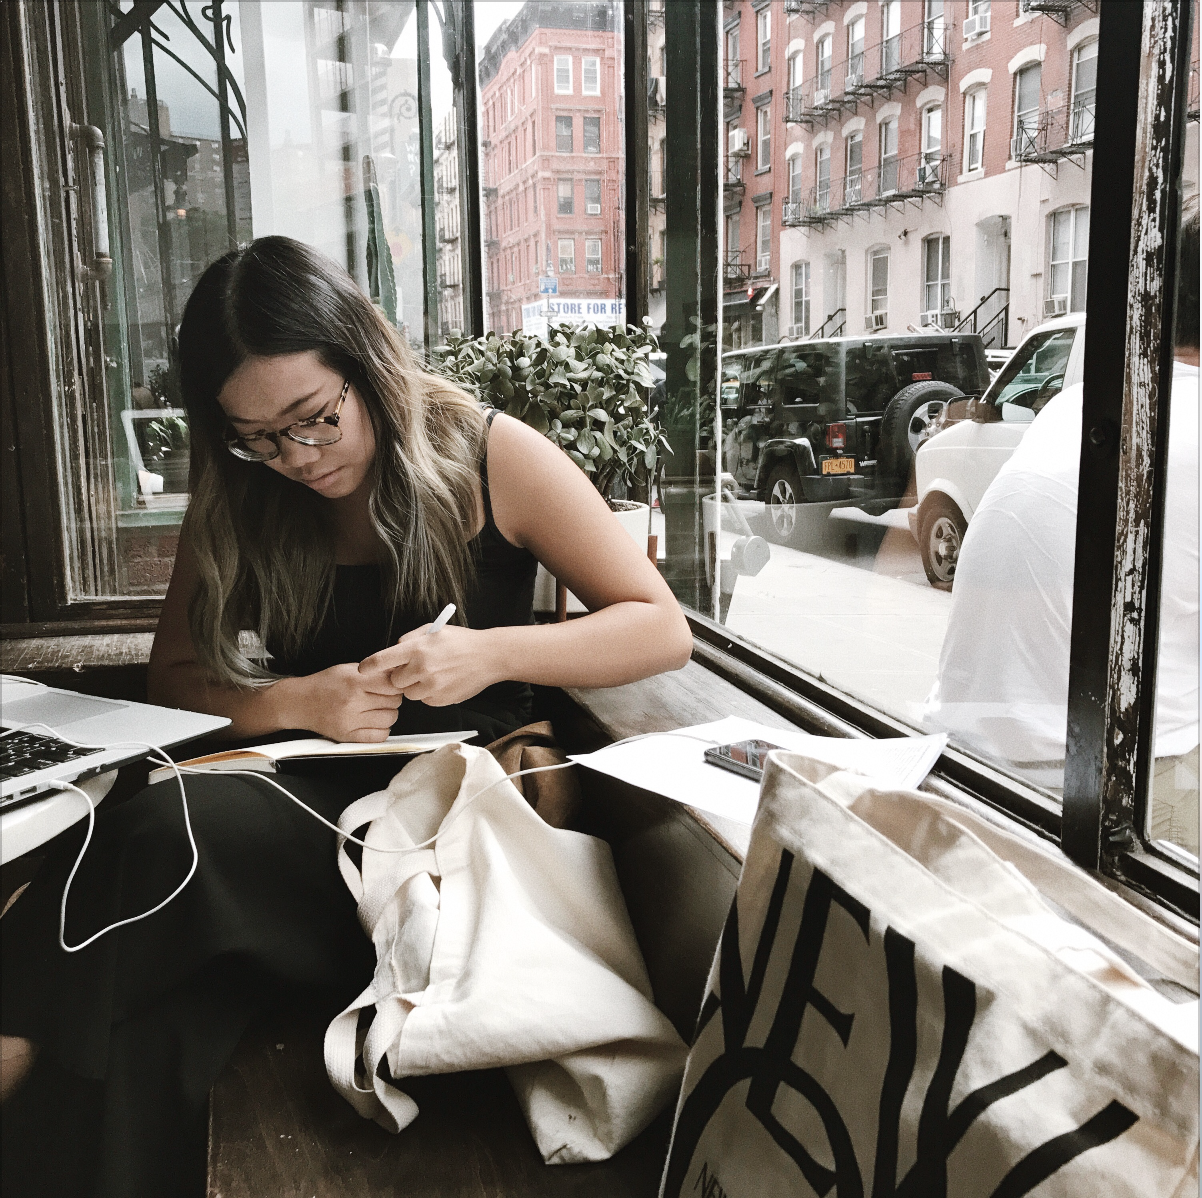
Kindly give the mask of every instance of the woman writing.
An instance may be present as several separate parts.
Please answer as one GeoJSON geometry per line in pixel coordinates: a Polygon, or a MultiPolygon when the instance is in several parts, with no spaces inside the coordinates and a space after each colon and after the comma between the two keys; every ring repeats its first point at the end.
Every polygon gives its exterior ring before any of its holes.
{"type": "MultiPolygon", "coordinates": [[[[256,739],[303,729],[339,741],[380,741],[393,732],[476,730],[482,745],[530,721],[531,685],[613,686],[684,665],[692,648],[690,631],[670,591],[564,452],[513,418],[485,412],[468,395],[424,369],[343,270],[302,243],[269,236],[209,267],[188,302],[179,336],[180,376],[192,430],[193,494],[149,663],[150,701],[228,716],[231,736],[256,739]],[[530,609],[538,561],[580,597],[591,614],[565,624],[534,625],[530,609]],[[457,622],[426,636],[430,621],[448,601],[458,606],[457,622]],[[248,656],[242,631],[256,631],[271,660],[248,656]]],[[[58,946],[58,903],[80,839],[67,836],[3,920],[4,1077],[6,1182],[14,1186],[51,1109],[56,1143],[92,1144],[95,1152],[41,1154],[32,1186],[40,1192],[146,1195],[203,1189],[205,1103],[209,1089],[251,1018],[273,1003],[309,992],[333,1012],[360,990],[375,961],[335,864],[334,834],[270,788],[242,778],[193,775],[186,784],[200,862],[195,877],[163,911],[69,955],[58,946]]],[[[151,908],[176,887],[192,861],[175,782],[166,782],[98,815],[93,841],[72,886],[66,943],[77,944],[102,927],[151,908]]],[[[380,780],[350,768],[335,781],[293,777],[280,780],[330,821],[380,780]]]]}

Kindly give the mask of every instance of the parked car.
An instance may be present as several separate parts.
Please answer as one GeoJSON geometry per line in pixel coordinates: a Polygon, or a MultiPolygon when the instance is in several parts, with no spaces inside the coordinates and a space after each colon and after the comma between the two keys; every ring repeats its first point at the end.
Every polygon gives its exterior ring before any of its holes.
{"type": "Polygon", "coordinates": [[[1030,423],[1051,398],[1062,389],[1081,381],[1084,344],[1084,313],[1058,317],[1030,332],[978,402],[950,405],[944,416],[944,425],[921,448],[914,461],[918,504],[909,510],[910,527],[917,540],[926,576],[935,588],[951,590],[964,533],[987,488],[1014,451],[1030,423]]]}
{"type": "Polygon", "coordinates": [[[724,432],[724,468],[734,476],[740,497],[766,503],[767,532],[775,541],[788,542],[797,526],[797,503],[902,496],[909,478],[915,452],[935,427],[949,401],[983,394],[990,380],[982,339],[976,334],[935,333],[900,336],[843,337],[733,351],[723,355],[721,397],[724,432]]]}

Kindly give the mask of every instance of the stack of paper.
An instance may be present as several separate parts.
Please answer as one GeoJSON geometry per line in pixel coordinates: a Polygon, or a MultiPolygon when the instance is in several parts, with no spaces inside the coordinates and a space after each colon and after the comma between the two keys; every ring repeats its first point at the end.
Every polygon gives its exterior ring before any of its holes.
{"type": "Polygon", "coordinates": [[[945,735],[868,739],[831,738],[774,728],[734,716],[717,721],[667,732],[585,754],[571,755],[571,760],[641,788],[710,813],[750,825],[758,805],[759,783],[705,762],[705,748],[756,738],[877,779],[884,785],[907,789],[917,787],[929,772],[948,741],[945,735]]]}

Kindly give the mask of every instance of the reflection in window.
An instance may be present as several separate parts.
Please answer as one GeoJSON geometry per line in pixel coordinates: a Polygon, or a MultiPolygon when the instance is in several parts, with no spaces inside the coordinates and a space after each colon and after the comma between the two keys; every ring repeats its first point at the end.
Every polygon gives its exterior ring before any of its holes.
{"type": "Polygon", "coordinates": [[[569,116],[555,116],[556,142],[556,153],[574,153],[573,118],[569,116]]]}
{"type": "Polygon", "coordinates": [[[1075,142],[1089,140],[1093,137],[1097,74],[1097,58],[1098,42],[1090,41],[1076,48],[1073,54],[1072,77],[1072,102],[1070,122],[1070,140],[1075,142]]]}
{"type": "Polygon", "coordinates": [[[950,237],[945,235],[934,235],[923,240],[923,311],[921,317],[921,324],[938,326],[949,322],[951,305],[950,282],[950,237]]]}
{"type": "Polygon", "coordinates": [[[808,336],[810,331],[810,262],[805,261],[792,264],[792,304],[793,326],[791,335],[795,337],[808,336]]]}
{"type": "Polygon", "coordinates": [[[976,88],[968,92],[965,97],[965,152],[964,171],[969,172],[982,169],[984,164],[983,155],[986,120],[986,100],[987,92],[985,88],[976,88]]]}
{"type": "Polygon", "coordinates": [[[1050,261],[1047,315],[1055,315],[1085,310],[1089,222],[1089,207],[1077,206],[1052,213],[1050,217],[1050,261]]]}
{"type": "Polygon", "coordinates": [[[585,116],[583,120],[583,152],[587,154],[601,154],[601,117],[585,116]]]}

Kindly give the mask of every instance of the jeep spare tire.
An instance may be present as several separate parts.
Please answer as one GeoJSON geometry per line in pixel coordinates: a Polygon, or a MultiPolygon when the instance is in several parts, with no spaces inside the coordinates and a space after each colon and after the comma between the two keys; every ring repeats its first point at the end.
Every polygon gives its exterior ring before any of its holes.
{"type": "Polygon", "coordinates": [[[947,405],[951,400],[962,397],[964,393],[952,384],[935,380],[914,382],[901,389],[888,404],[883,415],[878,453],[878,474],[902,492],[908,484],[915,455],[922,443],[931,436],[947,405]]]}
{"type": "Polygon", "coordinates": [[[767,498],[764,515],[764,525],[769,539],[777,544],[788,545],[794,538],[799,520],[799,508],[804,499],[799,475],[793,463],[785,459],[773,467],[767,482],[767,498]]]}

